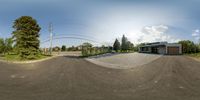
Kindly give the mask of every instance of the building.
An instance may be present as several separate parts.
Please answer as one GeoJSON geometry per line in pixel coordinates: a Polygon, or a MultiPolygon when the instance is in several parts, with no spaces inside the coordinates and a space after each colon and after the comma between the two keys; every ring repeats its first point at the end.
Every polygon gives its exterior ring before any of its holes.
{"type": "Polygon", "coordinates": [[[182,45],[177,43],[173,43],[161,42],[155,42],[153,43],[148,43],[142,46],[141,46],[138,48],[140,53],[149,53],[160,54],[173,55],[177,55],[182,54],[182,45]]]}

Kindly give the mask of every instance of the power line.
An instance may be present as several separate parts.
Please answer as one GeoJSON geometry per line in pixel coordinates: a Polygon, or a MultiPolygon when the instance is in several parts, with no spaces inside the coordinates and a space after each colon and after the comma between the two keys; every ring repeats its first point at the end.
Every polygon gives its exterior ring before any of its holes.
{"type": "Polygon", "coordinates": [[[77,36],[89,38],[94,38],[92,39],[98,40],[96,38],[91,36],[78,34],[59,34],[55,36],[67,36],[65,35],[70,36],[77,36]]]}
{"type": "Polygon", "coordinates": [[[69,38],[74,39],[85,40],[97,43],[102,44],[100,42],[90,39],[79,37],[67,36],[63,36],[65,37],[56,37],[52,39],[56,39],[69,38]]]}
{"type": "MultiPolygon", "coordinates": [[[[63,36],[61,37],[53,37],[52,40],[54,40],[66,38],[74,39],[83,40],[89,41],[100,44],[104,44],[94,40],[81,37],[69,36],[63,36]]],[[[52,39],[49,39],[41,42],[42,44],[50,41],[52,39]]]]}

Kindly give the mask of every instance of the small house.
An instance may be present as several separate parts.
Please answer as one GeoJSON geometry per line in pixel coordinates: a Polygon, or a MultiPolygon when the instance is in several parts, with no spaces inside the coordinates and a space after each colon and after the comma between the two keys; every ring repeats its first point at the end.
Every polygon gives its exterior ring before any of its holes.
{"type": "Polygon", "coordinates": [[[178,55],[182,54],[182,45],[177,43],[173,43],[161,42],[155,42],[153,43],[146,43],[145,45],[141,46],[138,48],[140,53],[150,53],[159,54],[174,55],[178,55]]]}

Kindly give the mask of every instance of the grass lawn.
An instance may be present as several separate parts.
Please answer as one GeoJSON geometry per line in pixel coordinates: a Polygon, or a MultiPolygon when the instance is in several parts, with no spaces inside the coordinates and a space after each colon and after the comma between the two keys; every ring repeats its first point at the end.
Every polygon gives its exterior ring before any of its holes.
{"type": "Polygon", "coordinates": [[[190,54],[185,54],[191,57],[199,58],[200,60],[200,53],[194,53],[190,54]]]}
{"type": "Polygon", "coordinates": [[[8,61],[25,61],[38,60],[43,59],[48,57],[52,57],[49,55],[43,55],[41,54],[36,57],[36,59],[22,59],[18,56],[20,55],[12,54],[5,54],[7,55],[2,55],[1,54],[0,59],[8,61]]]}

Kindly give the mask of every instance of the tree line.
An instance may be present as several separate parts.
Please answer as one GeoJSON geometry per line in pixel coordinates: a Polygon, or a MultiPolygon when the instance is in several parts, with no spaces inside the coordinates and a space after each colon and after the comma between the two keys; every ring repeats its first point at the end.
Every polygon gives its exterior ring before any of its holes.
{"type": "Polygon", "coordinates": [[[81,46],[76,46],[66,47],[66,45],[62,45],[61,47],[57,46],[56,46],[51,49],[55,52],[62,51],[62,52],[67,51],[81,51],[81,46]]]}
{"type": "Polygon", "coordinates": [[[115,52],[129,52],[134,51],[134,44],[130,42],[127,38],[127,37],[124,36],[126,35],[123,35],[121,40],[121,44],[118,39],[116,39],[113,45],[113,50],[115,50],[115,52]]]}
{"type": "Polygon", "coordinates": [[[92,44],[88,43],[83,43],[82,46],[82,56],[86,57],[89,56],[99,55],[101,54],[110,53],[114,51],[117,52],[130,52],[134,51],[134,44],[129,41],[125,35],[123,35],[121,40],[121,44],[118,39],[116,39],[113,45],[114,46],[105,46],[103,45],[99,47],[100,46],[93,46],[92,44]]]}
{"type": "Polygon", "coordinates": [[[186,54],[189,53],[189,54],[192,53],[199,53],[200,51],[200,42],[199,44],[195,44],[193,41],[187,40],[183,40],[178,42],[180,44],[182,44],[182,52],[186,54]]]}

